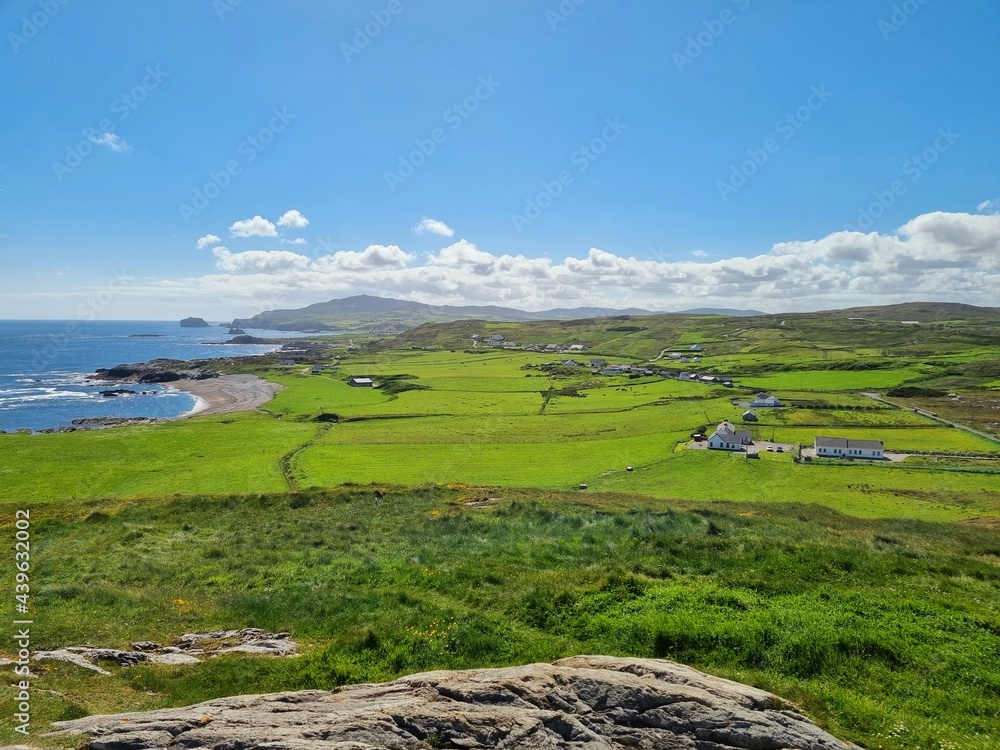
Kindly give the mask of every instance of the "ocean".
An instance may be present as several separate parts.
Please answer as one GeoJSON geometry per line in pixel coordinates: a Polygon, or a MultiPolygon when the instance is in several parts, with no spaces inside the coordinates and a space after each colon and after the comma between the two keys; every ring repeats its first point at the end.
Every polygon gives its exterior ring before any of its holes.
{"type": "MultiPolygon", "coordinates": [[[[224,327],[181,328],[178,322],[120,321],[48,321],[0,320],[0,429],[9,432],[21,429],[36,431],[70,426],[74,419],[98,417],[178,417],[190,411],[197,405],[194,396],[154,384],[116,383],[89,381],[84,377],[100,368],[164,358],[187,360],[215,357],[256,355],[276,350],[276,345],[217,345],[232,338],[224,327]],[[103,397],[100,391],[119,387],[144,392],[140,395],[103,397]]],[[[290,338],[301,334],[254,330],[253,336],[290,338]]]]}

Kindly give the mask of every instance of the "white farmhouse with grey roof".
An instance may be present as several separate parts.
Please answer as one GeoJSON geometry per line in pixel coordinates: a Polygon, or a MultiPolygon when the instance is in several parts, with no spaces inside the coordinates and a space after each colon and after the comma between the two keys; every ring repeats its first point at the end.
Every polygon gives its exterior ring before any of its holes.
{"type": "Polygon", "coordinates": [[[709,449],[736,451],[742,450],[753,442],[749,431],[738,431],[732,423],[725,421],[718,425],[716,429],[707,439],[709,449]]]}
{"type": "Polygon", "coordinates": [[[831,437],[815,436],[814,441],[814,449],[816,457],[835,457],[884,459],[884,449],[882,440],[858,440],[839,437],[831,437]]]}

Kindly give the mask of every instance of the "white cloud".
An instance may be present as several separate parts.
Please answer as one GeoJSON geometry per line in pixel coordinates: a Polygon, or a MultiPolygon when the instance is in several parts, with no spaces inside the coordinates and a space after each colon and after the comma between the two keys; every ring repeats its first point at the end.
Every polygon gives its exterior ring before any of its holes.
{"type": "Polygon", "coordinates": [[[1000,199],[994,199],[990,200],[986,200],[981,203],[977,206],[977,210],[982,212],[989,211],[993,211],[1000,210],[1000,199]]]}
{"type": "Polygon", "coordinates": [[[403,267],[415,257],[410,254],[406,253],[397,246],[371,245],[361,252],[351,251],[338,251],[332,254],[321,257],[314,264],[314,270],[321,272],[339,271],[362,271],[398,268],[403,267]]]}
{"type": "Polygon", "coordinates": [[[463,267],[468,268],[479,274],[487,274],[495,270],[498,258],[486,252],[479,250],[477,246],[465,240],[461,240],[443,249],[436,255],[430,255],[427,262],[433,266],[463,267]]]}
{"type": "Polygon", "coordinates": [[[224,306],[236,317],[275,307],[296,307],[338,296],[365,293],[437,304],[497,304],[531,310],[578,306],[639,307],[655,310],[710,306],[754,308],[773,312],[824,309],[919,300],[954,301],[993,306],[1000,297],[1000,215],[935,212],[916,217],[892,233],[835,232],[820,239],[779,243],[750,256],[662,261],[650,250],[631,257],[596,248],[561,260],[488,252],[462,239],[417,262],[415,256],[394,245],[372,245],[361,251],[337,251],[315,259],[295,252],[259,250],[234,253],[223,247],[214,248],[217,272],[203,277],[131,285],[121,291],[137,305],[189,307],[191,299],[201,299],[221,312],[224,306]]]}
{"type": "Polygon", "coordinates": [[[278,220],[277,225],[284,228],[303,228],[309,224],[309,220],[296,209],[292,209],[285,212],[278,220]]]}
{"type": "Polygon", "coordinates": [[[705,250],[697,249],[691,252],[691,255],[698,258],[704,258],[708,256],[708,254],[705,250]]]}
{"type": "Polygon", "coordinates": [[[424,217],[412,230],[419,235],[430,233],[446,237],[452,237],[455,231],[444,222],[426,217],[424,217]]]}
{"type": "Polygon", "coordinates": [[[216,265],[220,270],[232,273],[255,273],[272,274],[305,269],[310,265],[311,261],[308,257],[288,251],[265,251],[255,250],[233,253],[225,247],[221,246],[213,249],[213,253],[216,258],[216,265]]]}
{"type": "Polygon", "coordinates": [[[197,244],[197,249],[203,249],[207,246],[221,242],[221,238],[219,236],[212,234],[208,234],[198,239],[197,244]]]}
{"type": "Polygon", "coordinates": [[[230,227],[231,236],[236,237],[248,237],[252,236],[271,237],[277,236],[276,228],[274,224],[259,215],[255,215],[252,219],[238,221],[233,223],[230,227]]]}
{"type": "Polygon", "coordinates": [[[116,134],[112,132],[103,132],[100,136],[90,135],[89,140],[94,144],[108,147],[113,151],[119,153],[127,153],[131,152],[132,148],[126,141],[116,134]]]}
{"type": "Polygon", "coordinates": [[[303,238],[296,238],[291,240],[282,238],[278,241],[284,244],[299,245],[303,245],[307,244],[307,240],[303,238]]]}

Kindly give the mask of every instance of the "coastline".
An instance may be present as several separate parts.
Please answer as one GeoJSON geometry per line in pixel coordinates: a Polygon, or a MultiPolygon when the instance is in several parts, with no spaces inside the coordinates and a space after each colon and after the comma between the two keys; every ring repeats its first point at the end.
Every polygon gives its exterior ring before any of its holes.
{"type": "Polygon", "coordinates": [[[193,396],[196,402],[192,409],[172,419],[181,419],[197,415],[210,415],[253,410],[270,401],[284,387],[278,384],[271,383],[255,375],[245,374],[234,374],[199,380],[195,379],[174,381],[162,383],[165,387],[186,392],[193,396]]]}

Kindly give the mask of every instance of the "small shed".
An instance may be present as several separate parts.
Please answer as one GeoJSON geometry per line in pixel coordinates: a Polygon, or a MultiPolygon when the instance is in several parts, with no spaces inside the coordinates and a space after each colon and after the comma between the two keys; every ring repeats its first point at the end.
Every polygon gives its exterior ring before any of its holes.
{"type": "Polygon", "coordinates": [[[355,387],[373,387],[373,383],[372,379],[364,377],[351,377],[348,381],[348,385],[355,387]]]}
{"type": "Polygon", "coordinates": [[[742,420],[745,422],[757,422],[758,420],[756,413],[752,410],[748,410],[742,414],[742,420]]]}

